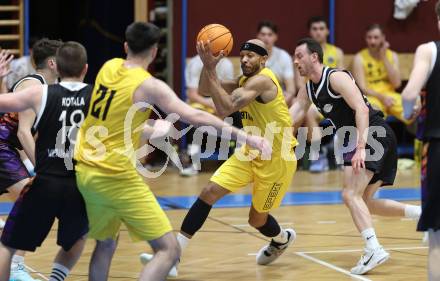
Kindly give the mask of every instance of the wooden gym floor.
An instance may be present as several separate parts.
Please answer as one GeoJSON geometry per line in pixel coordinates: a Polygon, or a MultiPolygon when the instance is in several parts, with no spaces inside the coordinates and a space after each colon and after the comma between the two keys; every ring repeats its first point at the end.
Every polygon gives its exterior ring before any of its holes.
{"type": "MultiPolygon", "coordinates": [[[[194,238],[182,256],[177,280],[183,281],[196,280],[239,280],[243,281],[264,280],[268,281],[295,280],[381,280],[385,281],[402,280],[426,280],[427,247],[422,242],[422,234],[415,231],[416,221],[397,218],[374,217],[375,227],[380,241],[391,254],[392,259],[366,276],[354,276],[349,274],[349,269],[356,264],[362,252],[363,243],[352,222],[346,207],[338,202],[338,197],[334,202],[324,200],[330,194],[337,194],[341,185],[341,173],[336,170],[318,175],[300,171],[296,175],[288,192],[295,192],[291,198],[297,198],[304,194],[308,195],[322,194],[324,199],[322,202],[306,201],[302,203],[284,206],[272,213],[284,227],[293,227],[298,235],[297,240],[277,261],[268,266],[257,266],[255,262],[255,253],[267,242],[265,238],[247,224],[248,207],[229,207],[213,209],[208,220],[202,229],[194,238]]],[[[198,194],[213,172],[202,173],[198,176],[189,178],[181,178],[175,170],[170,170],[157,179],[147,180],[156,195],[165,200],[179,196],[193,196],[198,194]]],[[[113,261],[109,280],[136,280],[141,268],[138,257],[142,251],[152,252],[147,244],[130,242],[126,229],[122,229],[119,246],[113,261]]],[[[29,253],[26,258],[27,265],[34,271],[33,276],[45,281],[50,273],[52,260],[56,253],[56,224],[45,244],[35,253],[29,253]]],[[[87,267],[94,242],[89,240],[82,257],[67,280],[87,280],[87,267]]],[[[419,182],[418,169],[404,171],[399,171],[396,183],[396,187],[408,188],[417,193],[419,182]]],[[[175,230],[179,229],[187,209],[168,209],[167,213],[175,230]]],[[[242,200],[246,200],[245,194],[250,194],[250,188],[245,188],[239,196],[231,197],[232,206],[243,204],[242,200]]],[[[401,192],[394,187],[393,196],[398,196],[401,192]]],[[[418,205],[418,201],[407,201],[418,205]]]]}

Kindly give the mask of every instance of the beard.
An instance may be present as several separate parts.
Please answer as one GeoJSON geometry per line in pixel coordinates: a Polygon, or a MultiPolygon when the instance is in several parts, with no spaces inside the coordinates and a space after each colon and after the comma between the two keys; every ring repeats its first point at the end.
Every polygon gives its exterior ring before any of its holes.
{"type": "Polygon", "coordinates": [[[251,76],[255,75],[260,69],[260,67],[259,65],[255,65],[251,66],[248,67],[242,64],[241,67],[243,74],[243,75],[248,77],[251,76]]]}

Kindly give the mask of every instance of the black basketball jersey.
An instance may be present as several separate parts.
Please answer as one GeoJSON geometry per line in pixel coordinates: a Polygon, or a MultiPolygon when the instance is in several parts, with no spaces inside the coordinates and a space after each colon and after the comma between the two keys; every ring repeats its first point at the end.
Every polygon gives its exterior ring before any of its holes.
{"type": "Polygon", "coordinates": [[[14,83],[11,89],[11,90],[13,93],[16,89],[18,85],[27,80],[37,80],[42,84],[47,84],[46,80],[44,78],[41,74],[36,74],[38,73],[34,74],[27,75],[18,80],[16,83],[14,83]]]}
{"type": "Polygon", "coordinates": [[[34,127],[38,133],[38,137],[36,141],[36,165],[35,170],[38,175],[47,174],[61,176],[74,176],[73,164],[72,160],[73,156],[74,143],[79,127],[84,120],[86,115],[91,94],[93,87],[89,85],[79,82],[60,82],[60,84],[45,86],[42,99],[42,103],[40,111],[37,116],[34,127]]]}
{"type": "Polygon", "coordinates": [[[433,68],[428,80],[426,84],[426,99],[424,103],[426,111],[426,115],[424,133],[424,138],[428,140],[432,138],[440,138],[440,113],[439,115],[440,107],[440,41],[433,42],[431,43],[435,44],[436,50],[432,55],[435,56],[435,60],[433,68]]]}
{"type": "MultiPolygon", "coordinates": [[[[0,113],[0,142],[8,145],[18,149],[23,149],[17,135],[19,118],[18,120],[18,113],[14,112],[10,112],[8,113],[0,113]]],[[[14,91],[18,85],[27,80],[36,80],[43,84],[47,84],[43,76],[39,74],[34,74],[25,76],[17,81],[12,87],[11,91],[14,91]]]]}
{"type": "MultiPolygon", "coordinates": [[[[309,98],[325,118],[330,120],[334,127],[338,129],[344,126],[356,126],[355,116],[355,112],[347,103],[340,94],[336,92],[331,88],[330,79],[329,80],[331,74],[337,71],[342,71],[346,73],[354,80],[354,79],[350,72],[346,70],[342,70],[334,68],[324,67],[321,79],[318,84],[314,84],[310,79],[307,83],[306,87],[309,98]]],[[[370,122],[373,116],[380,116],[381,112],[372,108],[366,97],[362,94],[363,99],[365,103],[369,108],[370,122]]],[[[362,92],[358,86],[361,93],[362,92]]]]}

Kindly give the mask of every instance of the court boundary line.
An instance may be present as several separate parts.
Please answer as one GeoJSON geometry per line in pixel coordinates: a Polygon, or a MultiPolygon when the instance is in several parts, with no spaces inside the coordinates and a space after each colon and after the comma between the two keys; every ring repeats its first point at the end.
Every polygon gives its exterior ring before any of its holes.
{"type": "Polygon", "coordinates": [[[372,280],[365,277],[359,275],[355,275],[346,270],[341,268],[337,266],[327,262],[314,257],[308,255],[302,252],[295,252],[295,254],[303,258],[329,268],[358,280],[367,281],[372,281],[372,280]]]}
{"type": "Polygon", "coordinates": [[[42,278],[47,281],[50,279],[38,271],[27,265],[24,266],[28,269],[28,270],[42,278]]]}
{"type": "MultiPolygon", "coordinates": [[[[308,260],[339,272],[358,280],[367,281],[372,281],[372,280],[362,276],[353,274],[350,272],[333,264],[317,258],[308,254],[332,253],[340,253],[359,252],[363,252],[363,249],[340,249],[338,250],[332,250],[310,251],[302,251],[294,252],[294,254],[308,260]]],[[[408,250],[427,249],[430,247],[426,246],[412,246],[410,247],[397,247],[385,248],[386,250],[391,251],[408,250]]],[[[256,256],[258,253],[248,253],[248,256],[256,256]]]]}
{"type": "MultiPolygon", "coordinates": [[[[329,253],[341,253],[358,252],[362,252],[365,250],[361,249],[340,249],[338,250],[330,250],[310,251],[306,251],[296,252],[299,253],[310,254],[329,253]]],[[[409,250],[426,249],[430,248],[427,246],[413,246],[409,247],[389,247],[391,248],[384,247],[385,250],[392,251],[409,250]]]]}

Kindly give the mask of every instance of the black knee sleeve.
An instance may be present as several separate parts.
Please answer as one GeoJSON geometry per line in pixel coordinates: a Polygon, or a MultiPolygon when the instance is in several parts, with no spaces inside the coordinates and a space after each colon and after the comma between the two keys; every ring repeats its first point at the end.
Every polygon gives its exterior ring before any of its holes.
{"type": "Polygon", "coordinates": [[[181,227],[181,231],[189,235],[193,236],[202,226],[206,220],[212,207],[212,206],[206,203],[199,198],[198,198],[194,204],[191,207],[184,219],[181,227]]]}
{"type": "Polygon", "coordinates": [[[262,234],[267,237],[274,237],[281,233],[281,229],[278,223],[274,217],[269,214],[266,222],[263,226],[257,228],[258,231],[262,234]]]}

